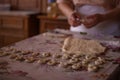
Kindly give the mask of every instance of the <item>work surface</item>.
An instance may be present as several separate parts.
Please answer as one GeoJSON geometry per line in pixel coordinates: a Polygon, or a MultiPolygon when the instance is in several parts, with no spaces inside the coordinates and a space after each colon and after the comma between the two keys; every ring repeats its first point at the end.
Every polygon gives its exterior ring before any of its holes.
{"type": "MultiPolygon", "coordinates": [[[[0,57],[0,80],[109,80],[115,80],[111,78],[113,77],[112,76],[117,70],[119,65],[117,64],[113,64],[113,61],[111,61],[104,65],[104,67],[97,72],[79,71],[68,70],[60,68],[56,66],[43,65],[38,63],[37,60],[33,62],[29,63],[30,62],[21,61],[17,61],[14,59],[10,59],[9,55],[4,57],[0,57]],[[3,65],[4,67],[4,68],[2,67],[3,65]]],[[[61,50],[63,43],[64,40],[66,36],[71,35],[72,35],[76,37],[83,38],[88,38],[88,35],[87,36],[84,34],[74,33],[67,31],[62,30],[58,30],[56,34],[56,32],[51,34],[52,33],[46,33],[30,38],[17,43],[11,45],[3,48],[0,50],[5,51],[10,51],[8,52],[12,54],[12,49],[19,51],[28,51],[30,52],[42,54],[44,52],[49,52],[52,54],[62,54],[61,50]]],[[[120,45],[119,43],[120,39],[116,39],[111,37],[106,37],[102,36],[102,37],[103,39],[100,38],[101,36],[99,38],[98,36],[95,38],[95,36],[89,36],[89,38],[95,39],[102,39],[100,41],[107,43],[114,46],[118,46],[120,45]]],[[[118,51],[116,51],[108,50],[106,56],[113,58],[111,59],[116,59],[120,57],[120,52],[118,51]]],[[[31,56],[30,54],[29,56],[31,56]]],[[[17,52],[16,53],[17,55],[17,52]]]]}

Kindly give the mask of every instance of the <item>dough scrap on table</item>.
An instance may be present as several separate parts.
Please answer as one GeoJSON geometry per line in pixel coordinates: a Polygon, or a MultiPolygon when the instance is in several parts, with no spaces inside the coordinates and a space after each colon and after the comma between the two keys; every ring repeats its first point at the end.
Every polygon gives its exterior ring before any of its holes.
{"type": "Polygon", "coordinates": [[[106,48],[107,47],[102,46],[100,42],[96,40],[88,40],[76,38],[69,37],[65,39],[62,49],[63,52],[67,53],[71,53],[85,55],[98,55],[105,52],[106,48]]]}

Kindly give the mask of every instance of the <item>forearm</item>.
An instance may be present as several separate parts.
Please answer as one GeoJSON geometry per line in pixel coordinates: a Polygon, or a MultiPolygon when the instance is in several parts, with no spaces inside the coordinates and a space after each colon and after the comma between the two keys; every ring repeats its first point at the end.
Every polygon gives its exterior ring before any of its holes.
{"type": "Polygon", "coordinates": [[[74,11],[73,5],[66,3],[58,3],[58,6],[59,8],[66,17],[69,17],[74,11]]]}
{"type": "Polygon", "coordinates": [[[109,20],[114,19],[118,20],[119,19],[120,21],[120,8],[116,8],[110,11],[104,15],[104,20],[109,20]]]}

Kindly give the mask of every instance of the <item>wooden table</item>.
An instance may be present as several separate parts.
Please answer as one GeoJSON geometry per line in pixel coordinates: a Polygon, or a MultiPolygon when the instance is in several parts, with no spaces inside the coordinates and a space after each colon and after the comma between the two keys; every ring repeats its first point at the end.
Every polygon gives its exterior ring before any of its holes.
{"type": "MultiPolygon", "coordinates": [[[[111,62],[104,66],[104,68],[97,72],[79,71],[67,71],[58,67],[54,66],[50,66],[38,64],[36,61],[33,63],[21,62],[14,60],[9,59],[9,57],[0,57],[0,60],[8,62],[7,66],[7,71],[9,71],[9,73],[3,74],[0,73],[0,76],[1,80],[117,80],[115,75],[116,75],[118,70],[120,70],[118,64],[114,64],[111,62]],[[106,74],[107,76],[96,77],[96,75],[99,76],[103,74],[106,74]]],[[[2,48],[2,49],[7,50],[11,49],[10,48],[22,51],[31,51],[35,53],[39,53],[42,54],[42,52],[49,52],[53,54],[57,53],[60,54],[61,54],[61,49],[62,43],[65,38],[57,36],[60,34],[67,35],[65,34],[70,34],[74,36],[81,37],[85,36],[78,33],[74,33],[67,31],[60,31],[60,33],[57,32],[57,34],[55,33],[51,33],[55,35],[54,36],[48,35],[50,33],[44,34],[43,34],[30,38],[14,44],[10,46],[2,48]]],[[[120,57],[120,52],[114,52],[108,51],[108,56],[112,56],[115,59],[119,57],[120,57]]],[[[103,40],[108,40],[112,41],[111,37],[107,37],[103,40]]],[[[119,40],[120,39],[113,39],[115,42],[119,40]]]]}

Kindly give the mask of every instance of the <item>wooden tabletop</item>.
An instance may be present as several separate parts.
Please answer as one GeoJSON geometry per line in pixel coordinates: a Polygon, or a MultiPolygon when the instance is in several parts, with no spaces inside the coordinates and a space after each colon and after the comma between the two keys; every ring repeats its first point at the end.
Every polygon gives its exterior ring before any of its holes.
{"type": "Polygon", "coordinates": [[[40,12],[32,11],[0,11],[0,15],[5,16],[5,15],[10,16],[25,16],[37,14],[40,12]]]}
{"type": "MultiPolygon", "coordinates": [[[[7,62],[7,66],[9,66],[6,68],[8,72],[8,74],[1,74],[1,71],[0,73],[0,77],[4,80],[108,80],[110,78],[109,80],[112,80],[112,79],[110,76],[112,76],[114,72],[115,73],[119,65],[118,64],[114,64],[111,62],[108,63],[104,65],[104,68],[97,72],[79,71],[68,71],[55,66],[42,65],[37,63],[36,61],[32,63],[22,62],[17,61],[9,58],[9,56],[5,56],[7,57],[0,57],[0,60],[4,62],[7,62]]],[[[67,31],[61,31],[61,33],[52,33],[52,36],[51,33],[43,34],[27,39],[16,43],[6,47],[2,48],[4,50],[14,49],[20,51],[29,51],[34,53],[38,53],[49,52],[53,54],[62,54],[61,50],[62,44],[63,46],[62,42],[63,42],[65,38],[62,36],[61,38],[61,34],[66,36],[66,35],[70,34],[75,36],[80,36],[80,34],[78,35],[76,33],[72,33],[67,31]]],[[[108,51],[106,55],[109,56],[110,56],[114,59],[116,59],[120,57],[120,55],[118,51],[116,52],[108,51]]],[[[109,41],[114,41],[114,43],[120,40],[118,39],[112,39],[109,41]]],[[[84,36],[82,35],[81,35],[82,37],[84,36]]],[[[109,38],[111,38],[110,36],[109,38]]],[[[1,65],[1,61],[0,63],[1,65]]],[[[12,52],[11,53],[12,55],[12,52]]]]}
{"type": "Polygon", "coordinates": [[[42,16],[38,16],[38,19],[42,19],[55,20],[65,20],[66,22],[67,18],[64,16],[60,16],[54,17],[50,17],[46,15],[42,16]]]}

